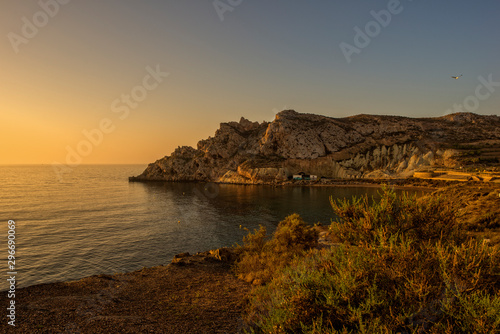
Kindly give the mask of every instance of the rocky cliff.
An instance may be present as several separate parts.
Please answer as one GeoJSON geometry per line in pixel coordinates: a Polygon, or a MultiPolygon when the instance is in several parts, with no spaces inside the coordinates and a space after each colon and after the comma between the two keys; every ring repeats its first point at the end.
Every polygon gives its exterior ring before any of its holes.
{"type": "Polygon", "coordinates": [[[272,122],[251,122],[244,118],[237,122],[222,123],[214,136],[198,142],[196,149],[191,147],[179,147],[171,154],[149,165],[141,175],[130,179],[134,181],[156,180],[161,181],[203,181],[237,183],[258,183],[281,182],[300,172],[328,178],[398,178],[411,176],[415,170],[440,167],[454,168],[472,163],[498,165],[500,146],[500,117],[478,115],[470,113],[459,113],[433,118],[411,118],[394,116],[360,115],[343,118],[334,118],[316,115],[298,113],[292,110],[284,110],[276,115],[272,122]]]}

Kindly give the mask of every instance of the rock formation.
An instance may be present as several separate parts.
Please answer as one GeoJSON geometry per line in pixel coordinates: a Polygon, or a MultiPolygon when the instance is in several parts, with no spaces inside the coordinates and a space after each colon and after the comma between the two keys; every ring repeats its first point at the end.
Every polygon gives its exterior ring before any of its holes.
{"type": "Polygon", "coordinates": [[[469,113],[459,113],[433,118],[413,118],[394,116],[360,115],[343,118],[334,118],[316,115],[298,113],[292,110],[284,110],[276,115],[272,122],[252,122],[242,117],[239,122],[221,123],[214,136],[198,142],[196,149],[191,147],[179,147],[171,154],[149,165],[141,175],[131,178],[132,181],[202,181],[236,183],[269,183],[285,181],[295,174],[302,172],[328,178],[398,178],[410,176],[414,171],[430,166],[457,167],[465,163],[467,155],[478,156],[477,147],[491,147],[489,162],[498,163],[498,149],[500,145],[500,116],[485,116],[469,113]]]}

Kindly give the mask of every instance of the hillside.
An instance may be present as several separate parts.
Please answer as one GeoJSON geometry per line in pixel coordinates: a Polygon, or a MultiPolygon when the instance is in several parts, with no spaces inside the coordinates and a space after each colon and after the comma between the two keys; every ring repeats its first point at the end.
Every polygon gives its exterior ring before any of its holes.
{"type": "Polygon", "coordinates": [[[237,183],[258,183],[283,182],[300,172],[327,178],[403,178],[412,176],[415,171],[430,168],[466,169],[477,168],[498,170],[500,163],[500,117],[479,115],[470,113],[459,113],[433,118],[412,118],[396,116],[363,115],[341,118],[299,113],[292,110],[284,110],[276,115],[272,122],[252,122],[242,117],[239,122],[221,123],[214,136],[198,142],[196,149],[191,147],[179,147],[171,154],[149,165],[141,175],[132,177],[130,181],[199,181],[237,183]]]}

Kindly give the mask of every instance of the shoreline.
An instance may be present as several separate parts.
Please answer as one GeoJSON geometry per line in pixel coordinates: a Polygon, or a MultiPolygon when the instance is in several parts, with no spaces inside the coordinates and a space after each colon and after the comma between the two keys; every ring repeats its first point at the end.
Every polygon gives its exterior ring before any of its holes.
{"type": "MultiPolygon", "coordinates": [[[[312,182],[305,181],[284,183],[280,184],[270,183],[243,184],[233,183],[214,183],[218,184],[256,186],[287,187],[305,187],[360,188],[380,188],[386,185],[394,189],[403,190],[410,190],[423,191],[428,194],[454,186],[463,186],[467,189],[474,188],[496,190],[500,196],[500,184],[496,183],[491,183],[472,181],[467,182],[453,181],[438,181],[441,185],[433,184],[427,184],[427,180],[413,179],[400,180],[395,184],[391,182],[387,183],[382,180],[373,179],[368,182],[363,182],[351,180],[343,180],[339,182],[328,183],[312,182]],[[410,181],[410,184],[401,184],[401,181],[410,181]]],[[[65,280],[41,283],[38,283],[20,288],[18,289],[25,289],[40,285],[55,284],[73,282],[98,275],[109,275],[107,274],[94,274],[96,275],[87,276],[71,280],[65,280]]],[[[137,182],[154,183],[197,183],[204,184],[211,182],[193,181],[170,181],[148,180],[137,182]]],[[[213,250],[207,251],[199,251],[197,254],[209,252],[213,250]]],[[[172,261],[180,254],[185,254],[180,253],[173,256],[172,261]]],[[[4,293],[10,290],[0,290],[0,293],[4,293]]],[[[132,273],[138,270],[136,270],[124,273],[132,273]]],[[[142,267],[145,268],[155,268],[154,267],[142,267]]]]}
{"type": "Polygon", "coordinates": [[[462,182],[464,181],[450,180],[428,179],[413,178],[399,179],[330,179],[323,181],[319,180],[315,181],[308,181],[304,180],[298,181],[284,181],[276,182],[272,181],[268,182],[261,181],[252,183],[208,181],[194,180],[170,180],[148,179],[139,179],[136,177],[129,177],[129,182],[138,183],[184,183],[228,185],[255,186],[290,187],[363,187],[372,188],[381,187],[385,184],[397,189],[412,189],[423,190],[428,189],[435,190],[452,185],[458,184],[469,185],[481,185],[485,186],[490,185],[494,186],[496,184],[500,187],[499,183],[490,182],[472,181],[462,182]]]}
{"type": "MultiPolygon", "coordinates": [[[[347,183],[346,184],[343,179],[340,183],[330,183],[326,184],[318,182],[311,183],[309,182],[294,182],[279,184],[246,184],[224,183],[216,183],[220,184],[252,186],[284,187],[329,187],[334,188],[338,187],[343,188],[379,188],[383,186],[384,182],[377,183],[373,182],[367,183],[361,183],[353,180],[347,183]]],[[[428,191],[433,191],[434,188],[424,186],[404,185],[395,185],[391,184],[390,186],[396,189],[428,191]]],[[[71,282],[75,280],[79,280],[91,276],[83,276],[67,280],[68,279],[36,283],[30,285],[19,287],[19,289],[27,288],[39,285],[48,284],[54,284],[67,282],[71,282]]],[[[189,182],[179,181],[163,181],[155,180],[153,181],[146,181],[146,183],[197,183],[203,184],[206,182],[199,182],[193,181],[189,182]]],[[[109,274],[97,273],[92,275],[107,275],[109,274]]],[[[5,290],[0,290],[3,293],[9,291],[8,288],[5,290]]],[[[132,271],[125,271],[128,272],[134,272],[132,271]]]]}
{"type": "MultiPolygon", "coordinates": [[[[246,296],[252,286],[237,278],[232,271],[231,247],[193,254],[185,253],[175,255],[169,264],[139,269],[135,271],[110,275],[98,274],[71,281],[44,283],[16,289],[16,329],[34,333],[71,332],[99,333],[105,330],[110,333],[159,332],[177,333],[194,332],[235,332],[234,329],[243,330],[242,314],[246,296]]],[[[424,180],[407,180],[396,182],[373,181],[364,183],[353,181],[339,183],[310,183],[300,182],[278,185],[300,187],[363,187],[376,188],[386,184],[398,189],[411,189],[440,193],[450,197],[467,211],[466,218],[479,218],[485,211],[496,216],[495,210],[500,213],[500,184],[479,182],[459,182],[441,181],[437,183],[424,180]]],[[[492,243],[500,243],[500,226],[473,234],[492,243]]],[[[1,298],[3,304],[9,301],[4,293],[1,298]]],[[[5,320],[0,327],[6,331],[8,326],[5,320]]],[[[329,227],[325,225],[321,227],[324,233],[329,227]]]]}
{"type": "MultiPolygon", "coordinates": [[[[108,275],[94,275],[71,281],[39,284],[22,288],[16,289],[16,331],[34,333],[52,333],[56,332],[73,333],[127,333],[148,332],[179,333],[214,332],[242,332],[244,327],[242,316],[246,296],[251,289],[251,285],[237,278],[232,271],[232,258],[222,249],[190,255],[186,253],[176,255],[169,264],[145,268],[131,272],[108,275]]],[[[3,320],[0,324],[0,332],[8,332],[8,322],[3,320]]],[[[1,300],[3,305],[8,304],[7,294],[2,294],[1,300]]]]}

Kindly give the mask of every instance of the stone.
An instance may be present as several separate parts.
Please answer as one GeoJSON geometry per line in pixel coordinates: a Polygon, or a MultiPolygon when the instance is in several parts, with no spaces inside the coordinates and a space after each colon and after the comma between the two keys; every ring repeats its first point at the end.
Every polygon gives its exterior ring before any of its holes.
{"type": "Polygon", "coordinates": [[[224,247],[219,249],[211,250],[209,252],[212,257],[215,258],[220,261],[225,262],[232,262],[235,260],[236,256],[233,249],[224,247]]]}
{"type": "Polygon", "coordinates": [[[459,152],[451,147],[461,143],[488,141],[500,144],[500,117],[461,113],[433,118],[412,118],[395,116],[363,115],[341,118],[299,113],[293,110],[284,110],[276,115],[272,122],[252,122],[243,117],[237,122],[221,123],[214,136],[199,141],[196,148],[184,146],[178,148],[171,154],[149,165],[141,175],[129,179],[133,181],[195,181],[252,184],[284,182],[294,174],[302,172],[328,178],[356,178],[379,177],[390,178],[409,177],[418,169],[427,166],[459,167],[459,152]]]}

